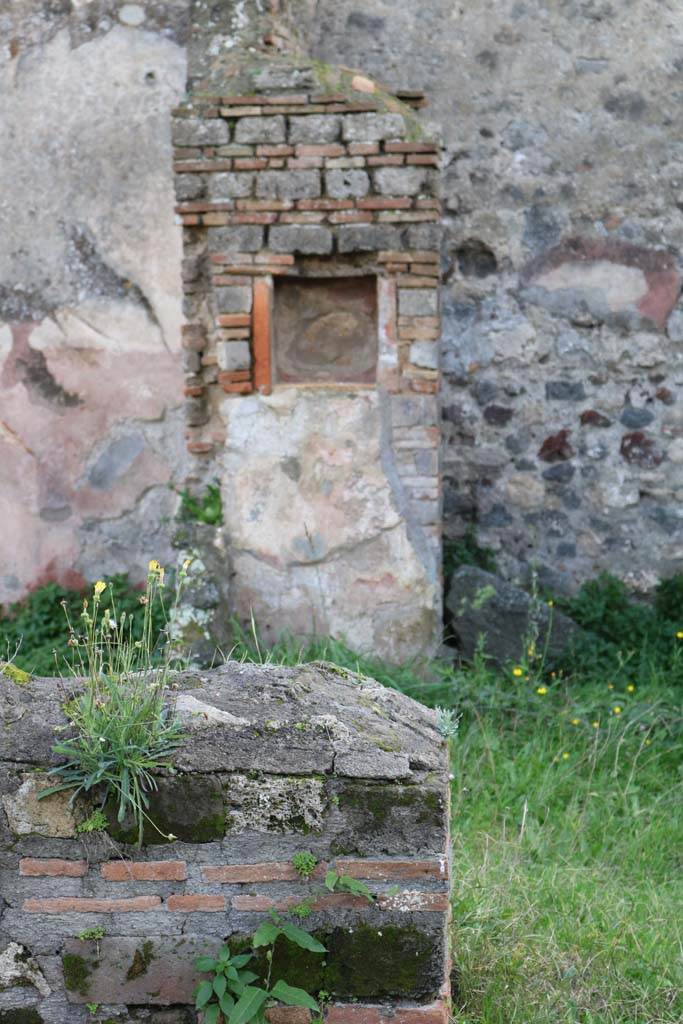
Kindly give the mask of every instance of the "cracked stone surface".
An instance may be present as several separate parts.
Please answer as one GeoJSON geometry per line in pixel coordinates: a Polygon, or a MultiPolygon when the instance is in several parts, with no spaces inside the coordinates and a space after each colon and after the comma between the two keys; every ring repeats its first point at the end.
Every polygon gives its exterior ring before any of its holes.
{"type": "Polygon", "coordinates": [[[226,426],[226,450],[223,458],[225,527],[231,540],[233,571],[231,595],[236,613],[248,621],[252,606],[261,609],[259,624],[269,636],[271,620],[277,629],[285,627],[302,636],[310,633],[344,635],[353,647],[396,660],[432,648],[440,612],[435,560],[420,543],[420,527],[411,523],[382,424],[379,394],[326,395],[324,420],[315,394],[282,388],[269,397],[253,396],[236,403],[226,400],[221,407],[226,426]]]}

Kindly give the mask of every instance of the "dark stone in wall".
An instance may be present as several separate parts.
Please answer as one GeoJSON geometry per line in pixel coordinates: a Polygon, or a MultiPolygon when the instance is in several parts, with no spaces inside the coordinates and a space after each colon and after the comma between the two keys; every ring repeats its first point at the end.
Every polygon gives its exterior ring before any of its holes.
{"type": "Polygon", "coordinates": [[[635,408],[630,406],[624,409],[620,418],[620,422],[625,426],[633,430],[638,430],[650,424],[655,419],[654,414],[651,410],[642,408],[635,408]]]}
{"type": "Polygon", "coordinates": [[[586,397],[584,387],[582,382],[571,381],[567,380],[558,380],[554,381],[548,381],[545,386],[546,396],[547,400],[570,401],[581,401],[586,397]]]}

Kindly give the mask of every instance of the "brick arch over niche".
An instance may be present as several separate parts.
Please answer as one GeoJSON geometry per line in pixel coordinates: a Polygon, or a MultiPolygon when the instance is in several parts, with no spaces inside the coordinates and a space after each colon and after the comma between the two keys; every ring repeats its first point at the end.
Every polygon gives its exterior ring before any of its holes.
{"type": "Polygon", "coordinates": [[[273,63],[254,69],[248,94],[192,92],[174,114],[175,173],[179,215],[184,229],[185,352],[188,450],[202,464],[196,475],[211,473],[221,479],[225,512],[231,611],[246,619],[253,613],[268,635],[330,633],[395,659],[435,649],[441,629],[441,489],[439,459],[439,180],[437,143],[426,138],[412,109],[365,78],[340,69],[273,63]]]}

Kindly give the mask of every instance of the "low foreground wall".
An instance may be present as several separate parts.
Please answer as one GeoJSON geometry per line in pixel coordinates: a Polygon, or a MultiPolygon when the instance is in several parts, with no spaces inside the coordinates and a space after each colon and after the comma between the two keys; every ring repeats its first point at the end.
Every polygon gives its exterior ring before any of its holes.
{"type": "MultiPolygon", "coordinates": [[[[275,945],[274,973],[316,995],[327,992],[327,1022],[442,1024],[446,1019],[448,963],[448,756],[433,712],[374,682],[321,664],[291,668],[229,664],[217,670],[179,677],[178,709],[187,737],[175,760],[177,774],[161,776],[150,814],[160,828],[178,838],[170,843],[148,829],[142,851],[132,846],[132,823],[117,824],[111,814],[106,832],[77,832],[96,806],[61,794],[37,801],[48,768],[57,762],[50,749],[65,722],[60,706],[65,694],[57,680],[35,680],[22,687],[0,675],[0,1024],[65,1024],[83,1021],[185,1024],[196,1020],[192,994],[199,977],[193,963],[198,954],[216,954],[225,940],[244,947],[272,907],[284,916],[292,906],[308,900],[311,914],[298,923],[321,940],[329,951],[322,957],[275,945]],[[325,890],[322,883],[327,867],[364,881],[376,899],[325,890]],[[319,860],[312,879],[302,879],[292,865],[293,855],[307,849],[319,860]],[[99,928],[96,939],[78,937],[99,928]]],[[[309,1011],[272,1010],[271,1019],[303,1024],[309,1011]]]]}

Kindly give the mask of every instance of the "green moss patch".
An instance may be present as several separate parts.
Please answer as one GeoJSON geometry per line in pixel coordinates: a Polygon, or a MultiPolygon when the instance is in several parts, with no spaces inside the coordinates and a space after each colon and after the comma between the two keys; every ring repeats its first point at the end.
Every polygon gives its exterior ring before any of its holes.
{"type": "Polygon", "coordinates": [[[66,989],[77,993],[83,996],[87,996],[89,991],[90,983],[89,979],[96,962],[90,963],[83,957],[77,954],[65,953],[62,958],[62,963],[66,989]]]}
{"type": "Polygon", "coordinates": [[[34,1007],[26,1007],[4,1010],[0,1010],[0,1024],[44,1024],[44,1019],[34,1007]]]}
{"type": "Polygon", "coordinates": [[[151,940],[146,940],[141,947],[136,949],[131,964],[126,975],[126,980],[131,981],[147,973],[150,965],[154,957],[154,946],[151,940]]]}
{"type": "MultiPolygon", "coordinates": [[[[172,834],[179,840],[190,843],[204,843],[223,838],[226,828],[226,815],[223,795],[219,781],[211,775],[180,775],[158,779],[158,790],[150,794],[149,815],[160,832],[150,826],[145,829],[143,845],[156,845],[168,843],[167,834],[172,834]]],[[[117,807],[112,799],[105,807],[108,823],[108,831],[115,840],[125,843],[135,843],[137,839],[137,827],[130,816],[118,823],[116,815],[117,807]]]]}

